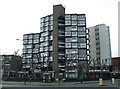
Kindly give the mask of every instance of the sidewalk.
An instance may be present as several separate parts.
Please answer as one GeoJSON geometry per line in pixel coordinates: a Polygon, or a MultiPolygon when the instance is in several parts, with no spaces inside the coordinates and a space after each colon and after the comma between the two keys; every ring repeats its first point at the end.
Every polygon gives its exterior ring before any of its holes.
{"type": "MultiPolygon", "coordinates": [[[[84,87],[98,87],[99,85],[99,81],[85,81],[81,84],[80,82],[57,82],[59,83],[54,82],[50,83],[38,82],[26,82],[26,85],[25,82],[20,82],[6,81],[2,81],[2,85],[8,85],[21,86],[19,85],[28,86],[68,86],[66,87],[71,86],[84,87]]],[[[114,87],[118,87],[118,80],[115,80],[115,83],[113,84],[112,85],[110,80],[103,80],[103,85],[107,87],[107,86],[110,87],[108,86],[114,87]]]]}

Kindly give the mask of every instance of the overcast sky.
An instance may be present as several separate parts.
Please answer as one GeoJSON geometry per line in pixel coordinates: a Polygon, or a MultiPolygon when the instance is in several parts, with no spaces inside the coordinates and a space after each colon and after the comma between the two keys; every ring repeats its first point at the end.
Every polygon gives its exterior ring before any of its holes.
{"type": "Polygon", "coordinates": [[[101,24],[105,24],[108,26],[110,26],[111,42],[112,56],[114,57],[118,56],[118,1],[120,0],[0,0],[0,54],[12,54],[19,49],[20,49],[19,54],[23,53],[22,52],[22,41],[16,41],[16,39],[21,39],[23,38],[23,34],[32,33],[36,33],[40,31],[40,18],[50,14],[52,14],[53,6],[54,5],[59,4],[63,4],[63,5],[66,9],[66,13],[76,13],[80,14],[85,13],[86,15],[87,27],[96,26],[94,25],[101,24]]]}

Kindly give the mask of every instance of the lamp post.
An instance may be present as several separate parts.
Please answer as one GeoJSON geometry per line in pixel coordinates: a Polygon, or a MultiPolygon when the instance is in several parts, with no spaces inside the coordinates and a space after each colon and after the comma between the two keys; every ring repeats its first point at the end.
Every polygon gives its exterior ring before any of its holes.
{"type": "MultiPolygon", "coordinates": [[[[25,66],[24,71],[24,83],[26,86],[26,81],[27,75],[26,70],[27,72],[27,68],[26,63],[27,65],[26,56],[25,59],[25,63],[24,68],[25,66]]],[[[19,39],[15,39],[18,41],[22,41],[23,43],[23,40],[19,39]]]]}

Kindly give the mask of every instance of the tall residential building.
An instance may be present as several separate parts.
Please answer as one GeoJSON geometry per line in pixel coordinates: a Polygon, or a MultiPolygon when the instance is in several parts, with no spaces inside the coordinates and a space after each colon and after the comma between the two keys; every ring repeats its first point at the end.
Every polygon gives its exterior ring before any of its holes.
{"type": "Polygon", "coordinates": [[[90,38],[89,36],[90,44],[89,42],[90,48],[90,57],[91,65],[109,65],[107,66],[111,65],[111,51],[110,36],[109,27],[104,24],[99,24],[101,25],[92,26],[94,27],[89,27],[89,32],[90,38]]]}
{"type": "Polygon", "coordinates": [[[65,14],[65,8],[60,4],[61,5],[57,5],[53,6],[53,14],[40,18],[40,33],[36,33],[26,34],[23,35],[23,46],[24,44],[23,53],[25,66],[27,65],[30,67],[35,67],[31,69],[35,70],[37,67],[34,66],[38,66],[41,73],[45,72],[49,72],[53,73],[50,75],[55,78],[66,78],[75,79],[84,75],[86,75],[87,65],[87,37],[86,22],[86,18],[85,14],[65,14]]]}

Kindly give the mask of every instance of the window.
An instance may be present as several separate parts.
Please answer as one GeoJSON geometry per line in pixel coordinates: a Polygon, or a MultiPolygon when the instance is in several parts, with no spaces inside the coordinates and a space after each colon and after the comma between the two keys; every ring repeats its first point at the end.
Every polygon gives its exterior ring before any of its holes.
{"type": "Polygon", "coordinates": [[[32,39],[32,35],[28,35],[28,39],[32,39]]]}
{"type": "Polygon", "coordinates": [[[65,32],[65,36],[71,36],[71,32],[69,31],[67,32],[65,32]]]}
{"type": "Polygon", "coordinates": [[[44,47],[44,51],[48,51],[48,47],[44,47]]]}
{"type": "Polygon", "coordinates": [[[77,30],[77,26],[72,26],[71,29],[72,31],[76,31],[77,30]]]}
{"type": "Polygon", "coordinates": [[[26,45],[26,48],[32,48],[32,45],[26,45]]]}
{"type": "Polygon", "coordinates": [[[53,49],[52,45],[51,47],[50,45],[49,50],[52,51],[53,49]]]}
{"type": "Polygon", "coordinates": [[[32,53],[32,49],[27,49],[27,53],[32,53]]]}
{"type": "Polygon", "coordinates": [[[45,39],[45,41],[48,41],[48,36],[46,36],[45,39]]]}
{"type": "Polygon", "coordinates": [[[34,38],[33,43],[39,43],[39,39],[35,39],[34,38]]]}
{"type": "Polygon", "coordinates": [[[78,32],[78,37],[85,36],[86,36],[86,33],[84,32],[78,32]]]}
{"type": "Polygon", "coordinates": [[[71,51],[73,50],[69,49],[66,49],[66,54],[71,54],[71,51]]]}
{"type": "Polygon", "coordinates": [[[43,51],[43,47],[41,47],[40,50],[41,53],[43,51]]]}
{"type": "Polygon", "coordinates": [[[23,35],[23,39],[27,39],[27,35],[23,35]]]}
{"type": "Polygon", "coordinates": [[[27,40],[23,40],[23,44],[27,44],[27,40]]]}
{"type": "Polygon", "coordinates": [[[40,39],[40,42],[44,41],[44,38],[42,36],[40,39]]]}
{"type": "Polygon", "coordinates": [[[65,15],[65,20],[70,20],[71,19],[71,15],[65,15]]]}
{"type": "Polygon", "coordinates": [[[71,25],[71,21],[69,20],[67,21],[65,21],[65,25],[71,25]]]}
{"type": "Polygon", "coordinates": [[[78,20],[85,20],[85,16],[83,15],[78,15],[78,20]]]}
{"type": "Polygon", "coordinates": [[[86,43],[86,38],[78,38],[78,42],[85,43],[86,43]]]}
{"type": "Polygon", "coordinates": [[[69,27],[65,27],[65,31],[71,31],[71,27],[67,26],[69,27]]]}
{"type": "Polygon", "coordinates": [[[72,49],[72,52],[73,54],[78,53],[78,49],[72,49]]]}
{"type": "Polygon", "coordinates": [[[67,42],[71,42],[71,38],[65,38],[66,43],[67,42]]]}
{"type": "Polygon", "coordinates": [[[77,25],[77,21],[72,21],[72,25],[77,25]]]}
{"type": "Polygon", "coordinates": [[[28,42],[28,44],[31,44],[32,43],[32,39],[29,39],[28,42]]]}
{"type": "Polygon", "coordinates": [[[79,55],[86,55],[86,49],[79,49],[79,55]]]}
{"type": "Polygon", "coordinates": [[[87,47],[86,43],[78,43],[78,48],[86,48],[87,47]]]}
{"type": "Polygon", "coordinates": [[[38,53],[38,48],[34,48],[33,51],[33,53],[38,53]]]}
{"type": "Polygon", "coordinates": [[[77,15],[72,15],[72,20],[77,20],[77,15]]]}
{"type": "Polygon", "coordinates": [[[72,36],[77,36],[77,32],[72,32],[72,36]]]}
{"type": "Polygon", "coordinates": [[[65,43],[65,47],[67,48],[71,48],[71,43],[65,43]]]}
{"type": "Polygon", "coordinates": [[[71,42],[77,42],[77,37],[72,37],[71,40],[71,42]]]}
{"type": "Polygon", "coordinates": [[[50,20],[53,20],[53,16],[50,16],[50,20]]]}
{"type": "Polygon", "coordinates": [[[39,39],[39,34],[34,34],[34,38],[36,39],[39,39]]]}
{"type": "Polygon", "coordinates": [[[77,46],[78,48],[77,43],[72,43],[72,48],[77,48],[77,46]]]}
{"type": "Polygon", "coordinates": [[[44,22],[44,18],[41,18],[41,22],[44,22]]]}
{"type": "Polygon", "coordinates": [[[78,21],[78,26],[82,26],[85,25],[85,21],[78,21]]]}
{"type": "Polygon", "coordinates": [[[53,40],[53,36],[50,36],[49,40],[53,40]]]}
{"type": "Polygon", "coordinates": [[[85,27],[78,27],[78,31],[85,31],[85,27]]]}

